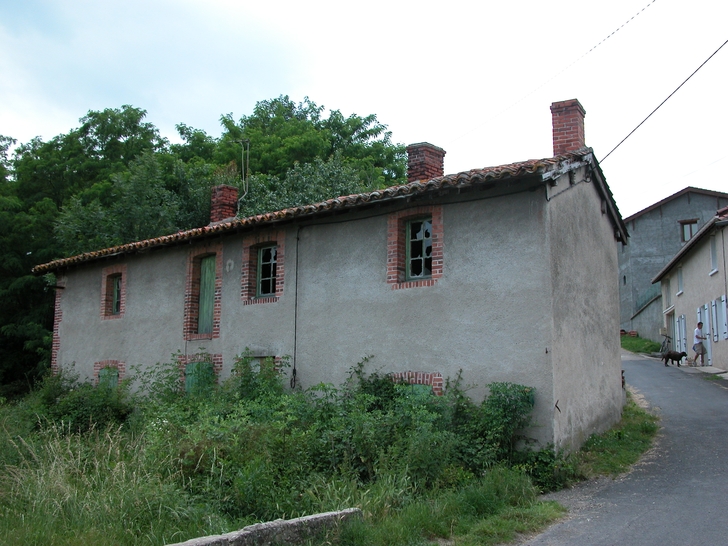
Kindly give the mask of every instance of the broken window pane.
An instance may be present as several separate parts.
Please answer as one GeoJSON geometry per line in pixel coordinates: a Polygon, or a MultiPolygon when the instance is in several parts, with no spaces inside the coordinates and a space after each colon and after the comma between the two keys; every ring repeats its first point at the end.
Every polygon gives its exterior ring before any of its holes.
{"type": "Polygon", "coordinates": [[[408,231],[407,236],[408,240],[407,257],[408,264],[407,273],[408,278],[421,278],[431,276],[432,262],[432,228],[431,219],[417,220],[409,222],[407,226],[408,231]]]}
{"type": "Polygon", "coordinates": [[[258,284],[257,296],[266,296],[275,294],[277,267],[277,247],[273,246],[260,248],[258,254],[258,284]]]}

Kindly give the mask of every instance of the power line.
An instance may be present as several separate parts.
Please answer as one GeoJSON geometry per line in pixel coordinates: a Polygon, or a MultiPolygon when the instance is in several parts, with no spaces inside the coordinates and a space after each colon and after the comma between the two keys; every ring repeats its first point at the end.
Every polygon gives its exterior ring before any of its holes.
{"type": "MultiPolygon", "coordinates": [[[[621,25],[579,57],[547,80],[543,81],[542,83],[502,110],[479,124],[482,125],[500,116],[519,104],[527,98],[535,93],[550,83],[562,74],[578,63],[584,58],[605,42],[657,1],[658,0],[651,0],[650,2],[621,25]]],[[[476,128],[472,128],[449,142],[454,142],[476,130],[476,128]]]]}
{"type": "Polygon", "coordinates": [[[625,137],[605,156],[599,161],[602,162],[624,142],[660,108],[666,102],[689,80],[714,56],[728,43],[727,39],[718,49],[714,52],[685,80],[665,99],[641,122],[625,137]]]}

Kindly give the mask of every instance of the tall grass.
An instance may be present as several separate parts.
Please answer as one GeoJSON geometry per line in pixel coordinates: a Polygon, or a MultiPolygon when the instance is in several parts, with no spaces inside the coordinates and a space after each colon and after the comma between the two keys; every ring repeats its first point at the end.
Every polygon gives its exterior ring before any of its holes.
{"type": "Polygon", "coordinates": [[[4,436],[1,441],[8,442],[17,452],[19,464],[6,466],[0,477],[0,532],[4,544],[74,545],[81,544],[110,545],[161,544],[196,535],[218,533],[229,525],[223,518],[191,498],[179,485],[179,477],[173,473],[171,460],[147,458],[144,437],[126,434],[118,428],[92,431],[88,434],[72,433],[65,424],[52,424],[29,438],[4,436]]]}
{"type": "MultiPolygon", "coordinates": [[[[34,395],[15,405],[0,402],[0,542],[7,544],[162,544],[234,530],[255,522],[355,507],[362,509],[364,519],[326,533],[318,543],[375,545],[423,544],[455,536],[460,544],[490,544],[538,527],[562,514],[558,507],[535,501],[538,490],[555,488],[576,478],[579,471],[573,458],[563,459],[551,450],[522,454],[514,450],[520,428],[526,425],[533,402],[533,390],[519,385],[491,384],[491,395],[481,404],[474,404],[453,382],[442,397],[422,395],[377,373],[365,374],[361,364],[353,369],[350,382],[341,389],[322,385],[308,391],[286,391],[272,365],[257,368],[243,356],[232,378],[202,397],[181,393],[176,364],[159,365],[147,379],[147,397],[130,395],[127,391],[100,392],[54,377],[34,395]],[[103,426],[96,425],[87,408],[100,408],[103,426]]],[[[620,453],[632,450],[630,457],[646,448],[654,425],[626,410],[625,426],[610,437],[598,437],[587,443],[595,460],[585,459],[597,472],[604,469],[596,462],[605,458],[630,464],[620,453]]]]}

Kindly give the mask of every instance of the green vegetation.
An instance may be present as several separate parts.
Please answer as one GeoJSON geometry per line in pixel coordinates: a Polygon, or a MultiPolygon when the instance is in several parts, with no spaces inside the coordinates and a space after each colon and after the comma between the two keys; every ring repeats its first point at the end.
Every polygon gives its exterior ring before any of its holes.
{"type": "Polygon", "coordinates": [[[250,184],[238,214],[245,216],[367,191],[405,182],[406,158],[404,146],[393,143],[387,128],[374,115],[345,117],[337,110],[328,111],[307,98],[297,104],[286,95],[257,103],[252,114],[235,120],[231,113],[221,117],[222,133],[217,139],[184,124],[176,126],[182,143],[170,144],[152,123],[145,121],[146,111],[129,105],[90,112],[79,120],[80,126],[47,141],[37,138],[23,144],[0,134],[0,395],[10,399],[26,393],[49,368],[55,279],[32,276],[32,267],[59,258],[206,225],[209,221],[211,188],[221,183],[243,188],[243,173],[250,184]]]}
{"type": "Polygon", "coordinates": [[[649,449],[659,428],[658,418],[641,408],[629,397],[623,411],[621,422],[609,431],[603,434],[592,436],[584,445],[580,451],[572,457],[578,475],[585,478],[590,478],[601,475],[614,476],[626,472],[630,466],[636,463],[642,454],[649,449]]]}
{"type": "Polygon", "coordinates": [[[621,335],[621,347],[626,350],[636,353],[647,353],[660,352],[661,344],[650,340],[638,337],[633,337],[626,335],[621,335]]]}
{"type": "Polygon", "coordinates": [[[37,391],[13,404],[0,400],[0,533],[8,544],[161,544],[235,530],[254,522],[354,507],[363,510],[363,520],[344,525],[311,544],[366,545],[426,544],[455,539],[457,544],[494,544],[512,539],[516,533],[535,531],[563,514],[562,507],[536,500],[540,491],[556,489],[589,475],[623,472],[648,447],[657,427],[655,419],[630,402],[619,427],[589,440],[581,452],[564,458],[551,451],[518,451],[518,430],[527,425],[533,402],[533,389],[513,384],[490,384],[490,396],[478,405],[466,397],[457,380],[449,383],[443,396],[434,396],[395,382],[377,371],[366,373],[366,360],[352,369],[349,382],[340,388],[324,384],[306,391],[284,389],[280,367],[242,355],[231,378],[221,385],[184,394],[176,362],[161,365],[134,378],[149,387],[146,394],[134,394],[125,383],[116,389],[83,385],[70,375],[48,378],[37,391]]]}

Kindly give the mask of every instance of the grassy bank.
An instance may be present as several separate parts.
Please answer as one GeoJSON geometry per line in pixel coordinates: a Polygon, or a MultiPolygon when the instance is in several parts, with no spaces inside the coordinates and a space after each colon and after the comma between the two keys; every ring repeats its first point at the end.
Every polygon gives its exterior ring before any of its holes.
{"type": "Polygon", "coordinates": [[[626,350],[637,353],[648,353],[659,352],[661,344],[650,340],[639,337],[632,337],[624,334],[621,338],[621,347],[626,350]]]}

